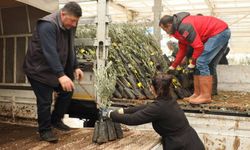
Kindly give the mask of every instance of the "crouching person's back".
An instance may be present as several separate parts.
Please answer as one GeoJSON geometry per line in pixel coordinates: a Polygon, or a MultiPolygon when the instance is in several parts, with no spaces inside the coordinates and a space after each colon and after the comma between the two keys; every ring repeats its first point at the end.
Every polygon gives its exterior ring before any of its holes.
{"type": "Polygon", "coordinates": [[[172,81],[172,77],[168,75],[164,74],[159,74],[153,79],[152,86],[152,91],[154,91],[156,97],[155,101],[149,104],[140,106],[127,108],[125,109],[121,108],[115,111],[110,111],[108,116],[115,122],[122,123],[128,125],[138,125],[147,123],[152,122],[153,127],[156,132],[162,137],[162,144],[164,150],[205,150],[204,146],[197,134],[195,130],[190,126],[188,121],[183,111],[179,106],[175,99],[170,96],[169,92],[172,81]]]}

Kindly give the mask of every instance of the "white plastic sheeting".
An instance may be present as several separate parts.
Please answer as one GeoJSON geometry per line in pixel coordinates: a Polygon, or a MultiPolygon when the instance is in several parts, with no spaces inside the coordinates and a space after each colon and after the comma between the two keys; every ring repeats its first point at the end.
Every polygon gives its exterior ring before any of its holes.
{"type": "MultiPolygon", "coordinates": [[[[231,53],[236,52],[246,52],[250,53],[248,49],[250,46],[250,0],[177,0],[162,0],[163,10],[163,14],[172,14],[184,11],[189,12],[194,15],[198,13],[202,13],[204,15],[209,15],[217,17],[223,20],[228,23],[232,32],[232,37],[230,41],[231,53]]],[[[110,0],[109,5],[109,12],[112,18],[112,22],[126,22],[130,21],[135,22],[153,22],[153,15],[152,8],[154,4],[154,0],[110,0]]],[[[83,12],[83,17],[91,17],[96,16],[97,11],[96,8],[97,0],[74,0],[82,6],[83,12]]],[[[59,0],[60,6],[61,7],[70,0],[59,0]]]]}

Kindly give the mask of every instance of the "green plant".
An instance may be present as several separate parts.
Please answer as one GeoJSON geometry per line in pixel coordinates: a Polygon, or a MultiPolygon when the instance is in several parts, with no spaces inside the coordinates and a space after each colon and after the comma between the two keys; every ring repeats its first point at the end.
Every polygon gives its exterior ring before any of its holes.
{"type": "Polygon", "coordinates": [[[98,102],[97,103],[99,107],[100,108],[104,109],[108,108],[111,104],[111,103],[110,99],[115,90],[116,81],[117,75],[115,71],[112,66],[112,61],[111,61],[105,66],[100,65],[100,67],[94,69],[95,79],[95,85],[94,85],[96,90],[97,96],[100,98],[98,102]]]}

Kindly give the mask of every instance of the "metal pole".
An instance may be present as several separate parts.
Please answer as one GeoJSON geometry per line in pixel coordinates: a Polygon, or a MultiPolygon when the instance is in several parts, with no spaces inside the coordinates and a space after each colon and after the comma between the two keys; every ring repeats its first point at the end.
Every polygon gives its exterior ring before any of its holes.
{"type": "Polygon", "coordinates": [[[31,26],[30,21],[29,10],[28,5],[25,6],[26,10],[27,19],[28,27],[28,32],[31,33],[31,26]]]}
{"type": "Polygon", "coordinates": [[[16,72],[17,68],[16,65],[17,67],[17,39],[18,38],[14,37],[14,51],[13,58],[14,56],[13,65],[13,82],[15,85],[16,81],[16,77],[17,73],[16,75],[17,70],[16,72]]]}
{"type": "MultiPolygon", "coordinates": [[[[97,7],[97,17],[96,19],[97,31],[95,43],[94,45],[97,46],[96,54],[97,58],[96,64],[97,62],[97,69],[104,66],[108,56],[108,47],[110,44],[110,38],[108,38],[108,24],[110,21],[108,14],[108,9],[107,0],[98,0],[97,7]]],[[[96,94],[97,103],[101,102],[100,101],[100,96],[99,98],[96,94]]]]}
{"type": "Polygon", "coordinates": [[[6,66],[5,68],[6,64],[6,38],[3,38],[3,55],[2,62],[3,60],[2,64],[3,62],[3,69],[2,67],[3,71],[2,75],[3,73],[2,78],[2,83],[3,83],[7,82],[5,81],[5,77],[6,69],[5,71],[6,66]]]}
{"type": "Polygon", "coordinates": [[[1,30],[1,35],[5,34],[4,33],[3,28],[3,24],[2,13],[2,9],[0,9],[0,30],[1,28],[0,32],[1,30]]]}
{"type": "Polygon", "coordinates": [[[152,9],[154,14],[153,29],[154,27],[154,35],[156,38],[158,44],[160,47],[160,42],[162,37],[161,34],[161,30],[159,26],[159,22],[161,15],[162,10],[163,12],[162,1],[163,0],[154,0],[154,5],[152,9]]]}
{"type": "MultiPolygon", "coordinates": [[[[29,37],[26,36],[25,39],[25,55],[27,53],[29,41],[29,37]]],[[[25,83],[29,83],[26,75],[25,76],[25,83]]]]}

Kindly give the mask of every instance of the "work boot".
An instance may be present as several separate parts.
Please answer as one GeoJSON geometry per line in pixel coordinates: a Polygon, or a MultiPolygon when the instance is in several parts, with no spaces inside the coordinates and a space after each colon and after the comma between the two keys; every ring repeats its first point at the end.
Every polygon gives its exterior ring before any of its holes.
{"type": "Polygon", "coordinates": [[[193,99],[199,96],[200,92],[199,77],[198,75],[194,75],[194,93],[190,96],[183,99],[183,100],[188,101],[191,99],[193,99]]]}
{"type": "Polygon", "coordinates": [[[57,143],[58,142],[58,138],[55,136],[51,130],[47,131],[44,131],[40,133],[40,138],[41,140],[53,143],[57,143]]]}
{"type": "Polygon", "coordinates": [[[212,96],[217,95],[218,95],[217,88],[217,82],[218,82],[217,78],[217,74],[216,74],[214,75],[213,76],[212,90],[212,96]]]}
{"type": "Polygon", "coordinates": [[[70,127],[65,124],[61,121],[57,121],[59,122],[52,123],[52,126],[57,129],[63,131],[70,131],[70,127]]]}
{"type": "Polygon", "coordinates": [[[192,104],[199,104],[210,103],[211,101],[212,84],[213,79],[211,75],[207,76],[199,76],[200,91],[200,95],[197,97],[193,99],[189,99],[189,102],[192,104]]]}

